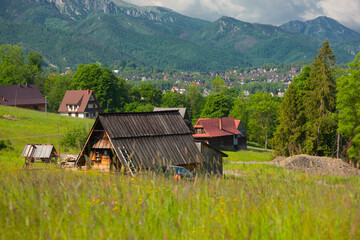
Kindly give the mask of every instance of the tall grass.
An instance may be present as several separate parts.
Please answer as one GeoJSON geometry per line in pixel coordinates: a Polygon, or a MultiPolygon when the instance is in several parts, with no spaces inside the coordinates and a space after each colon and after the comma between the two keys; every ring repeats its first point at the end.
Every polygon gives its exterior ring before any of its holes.
{"type": "Polygon", "coordinates": [[[359,178],[337,178],[337,182],[327,178],[295,173],[285,170],[271,174],[255,175],[250,177],[214,179],[200,178],[190,182],[173,180],[151,175],[140,175],[135,178],[119,175],[100,174],[95,172],[31,171],[17,171],[0,169],[0,236],[4,239],[208,239],[346,239],[352,238],[357,240],[360,236],[360,206],[358,197],[360,193],[359,178]]]}

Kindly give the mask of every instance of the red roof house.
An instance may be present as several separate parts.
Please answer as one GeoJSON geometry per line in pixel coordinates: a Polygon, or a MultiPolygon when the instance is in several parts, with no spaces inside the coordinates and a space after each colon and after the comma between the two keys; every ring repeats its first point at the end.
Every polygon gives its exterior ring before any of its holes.
{"type": "Polygon", "coordinates": [[[58,111],[61,115],[83,118],[96,118],[101,109],[99,104],[95,97],[93,90],[68,90],[65,95],[59,108],[58,111]]]}
{"type": "Polygon", "coordinates": [[[37,86],[38,85],[27,84],[23,85],[19,84],[17,85],[6,85],[0,86],[0,105],[11,106],[43,111],[45,111],[45,105],[46,101],[37,86]]]}
{"type": "Polygon", "coordinates": [[[203,141],[209,144],[214,147],[231,150],[247,149],[246,140],[247,134],[243,128],[240,120],[236,120],[232,117],[222,117],[224,118],[203,119],[199,119],[195,125],[194,124],[195,133],[193,136],[196,140],[203,141]]]}

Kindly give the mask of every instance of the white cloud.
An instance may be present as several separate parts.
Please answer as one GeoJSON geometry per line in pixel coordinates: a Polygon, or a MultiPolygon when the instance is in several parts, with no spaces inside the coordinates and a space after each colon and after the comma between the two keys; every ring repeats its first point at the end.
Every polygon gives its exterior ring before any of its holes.
{"type": "Polygon", "coordinates": [[[222,16],[227,16],[236,18],[243,21],[277,25],[285,23],[292,20],[307,20],[324,15],[335,19],[343,24],[360,32],[360,19],[359,15],[360,9],[360,0],[269,0],[182,0],[175,1],[173,0],[126,0],[129,2],[141,6],[160,6],[169,8],[188,16],[214,21],[222,16]]]}
{"type": "Polygon", "coordinates": [[[325,15],[335,19],[347,26],[359,31],[360,33],[360,1],[358,0],[349,0],[343,1],[335,0],[324,0],[320,1],[319,5],[323,10],[325,15]]]}

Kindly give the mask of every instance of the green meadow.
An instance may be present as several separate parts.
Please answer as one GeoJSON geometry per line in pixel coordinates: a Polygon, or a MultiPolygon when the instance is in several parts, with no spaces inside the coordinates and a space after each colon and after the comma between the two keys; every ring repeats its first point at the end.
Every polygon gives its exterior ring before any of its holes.
{"type": "MultiPolygon", "coordinates": [[[[258,164],[231,164],[229,160],[223,167],[244,173],[237,177],[227,176],[220,178],[201,176],[192,181],[179,181],[150,174],[138,174],[135,178],[118,174],[103,174],[95,172],[63,171],[55,168],[47,169],[21,170],[22,160],[19,156],[25,143],[52,143],[57,147],[57,122],[61,136],[69,128],[80,124],[91,127],[92,121],[64,117],[19,109],[0,107],[0,115],[10,115],[20,120],[0,119],[1,138],[11,138],[11,147],[0,149],[0,239],[7,239],[285,239],[360,239],[360,178],[309,175],[273,166],[258,164]],[[35,138],[24,138],[29,136],[38,136],[35,138]]],[[[260,155],[264,158],[270,157],[269,152],[252,150],[234,153],[231,161],[257,161],[244,159],[246,154],[260,155]]]]}
{"type": "Polygon", "coordinates": [[[265,151],[265,149],[261,148],[254,143],[248,143],[248,145],[247,150],[237,151],[223,151],[229,156],[223,159],[228,162],[236,162],[240,161],[245,162],[253,161],[258,162],[264,162],[269,161],[273,159],[273,152],[274,151],[270,150],[265,151]]]}
{"type": "Polygon", "coordinates": [[[80,126],[90,131],[94,121],[93,120],[85,119],[72,118],[65,116],[61,116],[57,114],[34,111],[18,108],[4,106],[0,105],[0,141],[5,142],[6,148],[0,149],[0,165],[8,165],[17,167],[21,167],[24,161],[20,156],[26,144],[53,144],[59,153],[77,153],[80,148],[70,149],[64,149],[61,145],[61,141],[66,132],[71,131],[76,131],[80,126]]]}

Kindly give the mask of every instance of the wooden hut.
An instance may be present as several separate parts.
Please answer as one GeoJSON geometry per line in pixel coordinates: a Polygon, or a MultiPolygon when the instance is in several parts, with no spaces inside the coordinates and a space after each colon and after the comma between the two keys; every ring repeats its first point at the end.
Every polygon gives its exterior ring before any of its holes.
{"type": "Polygon", "coordinates": [[[55,148],[52,144],[47,145],[41,144],[27,144],[24,148],[23,152],[21,156],[25,158],[25,165],[27,166],[34,163],[38,162],[49,163],[56,163],[58,159],[58,154],[55,148]]]}
{"type": "Polygon", "coordinates": [[[86,166],[95,169],[106,172],[111,171],[120,171],[122,167],[127,172],[133,173],[143,169],[147,169],[164,165],[172,165],[184,167],[191,171],[205,160],[197,148],[189,130],[178,111],[162,111],[158,112],[134,113],[116,113],[100,114],[97,118],[84,146],[75,164],[80,167],[86,166]]]}

